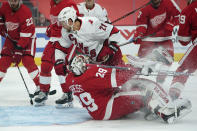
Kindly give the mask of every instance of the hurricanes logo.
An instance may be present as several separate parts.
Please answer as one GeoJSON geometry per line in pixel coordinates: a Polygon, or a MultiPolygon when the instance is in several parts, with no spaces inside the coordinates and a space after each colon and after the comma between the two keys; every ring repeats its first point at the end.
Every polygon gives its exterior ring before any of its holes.
{"type": "Polygon", "coordinates": [[[7,22],[6,21],[6,26],[8,31],[12,31],[18,28],[19,27],[19,23],[7,22]]]}
{"type": "Polygon", "coordinates": [[[163,22],[166,18],[166,12],[160,15],[156,16],[150,20],[151,23],[153,28],[157,27],[157,26],[163,22]]]}

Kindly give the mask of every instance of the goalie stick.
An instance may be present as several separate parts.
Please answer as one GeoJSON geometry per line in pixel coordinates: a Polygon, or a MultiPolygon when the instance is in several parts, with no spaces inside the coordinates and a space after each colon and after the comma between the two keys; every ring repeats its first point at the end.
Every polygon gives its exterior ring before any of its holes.
{"type": "Polygon", "coordinates": [[[125,18],[126,17],[136,12],[142,8],[143,8],[149,5],[150,4],[152,3],[150,2],[147,3],[136,9],[132,11],[117,19],[111,22],[110,24],[113,24],[118,21],[125,18]]]}
{"type": "MultiPolygon", "coordinates": [[[[167,76],[165,75],[170,76],[176,76],[183,75],[190,76],[194,76],[194,74],[185,72],[181,72],[169,71],[165,70],[161,70],[157,72],[152,72],[147,76],[156,76],[160,75],[158,76],[162,75],[160,76],[164,75],[167,76]]],[[[104,65],[92,64],[87,64],[85,65],[90,67],[94,66],[104,68],[113,68],[121,70],[132,70],[132,68],[128,67],[113,66],[104,65]]],[[[136,75],[145,75],[140,72],[137,72],[136,75]]]]}

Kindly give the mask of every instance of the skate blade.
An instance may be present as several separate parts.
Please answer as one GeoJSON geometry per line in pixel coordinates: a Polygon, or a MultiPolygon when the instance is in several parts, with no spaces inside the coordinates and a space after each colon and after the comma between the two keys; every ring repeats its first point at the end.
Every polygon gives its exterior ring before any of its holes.
{"type": "Polygon", "coordinates": [[[62,104],[56,104],[56,108],[59,109],[69,108],[73,108],[73,103],[71,101],[70,103],[62,104]]]}
{"type": "Polygon", "coordinates": [[[150,113],[144,116],[144,118],[145,120],[150,121],[156,120],[160,117],[159,116],[153,113],[150,113]]]}
{"type": "Polygon", "coordinates": [[[167,120],[167,123],[170,124],[174,123],[179,120],[186,116],[187,115],[193,111],[191,109],[187,109],[183,111],[182,111],[179,116],[180,117],[175,118],[177,117],[173,117],[167,120]]]}
{"type": "Polygon", "coordinates": [[[44,101],[40,103],[36,103],[36,101],[34,105],[36,107],[45,106],[45,101],[44,101]]]}

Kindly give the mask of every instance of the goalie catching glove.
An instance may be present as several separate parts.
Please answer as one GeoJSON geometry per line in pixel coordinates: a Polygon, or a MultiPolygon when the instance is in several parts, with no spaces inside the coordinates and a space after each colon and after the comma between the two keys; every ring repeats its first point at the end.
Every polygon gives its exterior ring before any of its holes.
{"type": "Polygon", "coordinates": [[[129,64],[130,64],[136,68],[140,68],[141,70],[140,74],[141,73],[143,75],[147,76],[151,74],[153,72],[158,72],[160,70],[161,66],[164,66],[160,63],[155,61],[152,61],[148,59],[144,58],[140,59],[139,57],[131,56],[132,55],[127,55],[127,60],[128,58],[129,64]]]}

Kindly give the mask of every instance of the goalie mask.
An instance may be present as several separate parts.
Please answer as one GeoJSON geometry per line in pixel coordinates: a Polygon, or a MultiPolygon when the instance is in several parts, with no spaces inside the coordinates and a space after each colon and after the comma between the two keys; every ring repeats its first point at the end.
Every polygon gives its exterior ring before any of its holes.
{"type": "Polygon", "coordinates": [[[66,25],[70,27],[71,27],[72,30],[74,22],[77,18],[76,10],[74,8],[70,7],[65,7],[67,8],[62,9],[58,16],[58,21],[61,22],[63,26],[66,25]],[[72,24],[70,26],[69,21],[70,20],[72,20],[72,24]]]}
{"type": "Polygon", "coordinates": [[[88,64],[90,60],[89,57],[88,57],[84,55],[78,55],[74,57],[71,63],[70,67],[70,71],[71,71],[77,76],[78,76],[84,73],[87,69],[86,63],[87,64],[88,64]]]}

